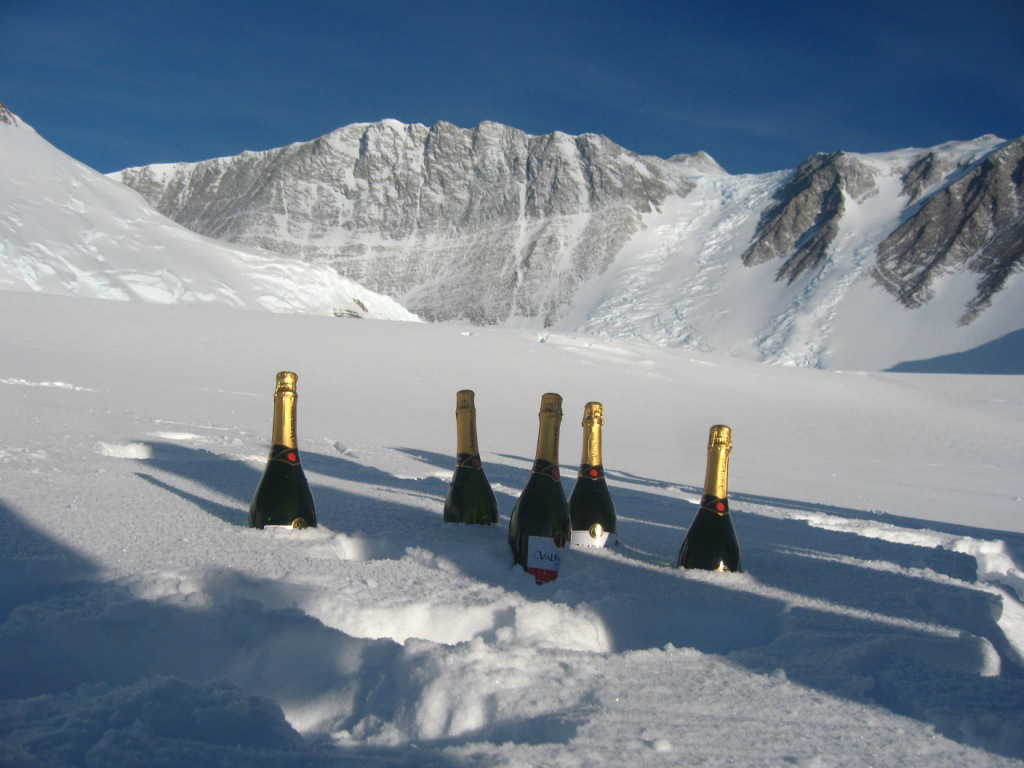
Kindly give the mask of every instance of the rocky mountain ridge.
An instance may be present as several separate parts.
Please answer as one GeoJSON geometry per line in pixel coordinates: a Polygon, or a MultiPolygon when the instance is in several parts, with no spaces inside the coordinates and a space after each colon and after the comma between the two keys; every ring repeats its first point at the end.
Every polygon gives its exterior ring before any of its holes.
{"type": "MultiPolygon", "coordinates": [[[[196,163],[138,167],[113,175],[145,196],[162,213],[197,232],[328,265],[375,290],[393,296],[427,319],[564,327],[571,317],[587,317],[587,329],[595,332],[601,306],[580,306],[582,288],[623,258],[669,199],[687,199],[701,180],[732,179],[727,198],[704,202],[724,209],[748,207],[755,188],[763,200],[755,228],[727,233],[732,252],[725,256],[755,270],[767,264],[780,296],[786,287],[813,283],[831,261],[843,262],[841,237],[851,239],[851,206],[870,205],[884,179],[898,178],[899,190],[875,216],[873,242],[861,244],[856,277],[883,287],[905,308],[918,308],[935,296],[935,280],[949,274],[973,274],[977,287],[960,305],[957,322],[966,325],[979,317],[1020,269],[1024,242],[1022,208],[1022,139],[1007,142],[992,136],[926,149],[867,156],[840,152],[813,155],[791,173],[732,178],[704,153],[663,159],[636,155],[601,136],[533,135],[493,122],[466,129],[442,122],[429,127],[389,121],[351,125],[309,142],[196,163]]],[[[699,244],[688,248],[698,260],[709,252],[699,244]]],[[[654,340],[671,344],[680,340],[671,336],[654,340]]]]}
{"type": "MultiPolygon", "coordinates": [[[[490,122],[467,131],[443,122],[429,128],[389,121],[344,127],[311,142],[198,163],[150,166],[113,174],[188,227],[224,240],[262,246],[298,263],[345,272],[434,320],[464,320],[637,340],[800,366],[880,369],[910,361],[999,346],[1021,332],[1021,142],[991,137],[870,155],[841,152],[815,155],[793,171],[732,177],[703,152],[665,159],[638,156],[600,136],[532,135],[490,122]]],[[[129,294],[159,283],[160,301],[194,294],[183,275],[171,286],[148,270],[111,269],[100,244],[125,239],[99,227],[60,246],[49,233],[35,275],[54,253],[81,249],[90,261],[90,291],[108,291],[134,273],[129,294]]],[[[82,174],[65,174],[71,187],[66,219],[109,199],[108,190],[90,204],[81,199],[82,174]]],[[[295,281],[279,288],[301,292],[290,303],[297,308],[324,288],[295,281]]],[[[163,244],[144,261],[162,276],[156,264],[169,247],[163,244]]]]}
{"type": "Polygon", "coordinates": [[[430,127],[387,122],[349,126],[313,141],[270,151],[188,165],[144,167],[114,175],[141,193],[164,214],[198,232],[333,266],[344,275],[417,307],[421,316],[436,320],[464,319],[483,324],[505,321],[512,317],[539,317],[545,326],[557,322],[582,279],[601,273],[642,224],[642,218],[670,195],[685,195],[691,186],[684,163],[637,156],[596,135],[573,137],[560,133],[536,137],[496,123],[484,123],[468,131],[443,122],[430,127]]]}
{"type": "MultiPolygon", "coordinates": [[[[966,269],[979,275],[976,294],[966,303],[959,323],[970,324],[1004,286],[1011,275],[1020,270],[1024,251],[1024,138],[1005,143],[979,158],[973,156],[958,162],[937,149],[914,156],[901,174],[901,198],[906,199],[902,222],[878,245],[877,261],[870,274],[908,308],[920,307],[934,296],[931,284],[939,275],[966,269]]],[[[781,258],[785,259],[775,276],[790,283],[823,263],[835,242],[847,200],[861,201],[878,192],[874,171],[862,161],[842,153],[815,156],[804,162],[775,196],[776,202],[764,211],[753,241],[742,257],[747,266],[781,258]]]]}
{"type": "MultiPolygon", "coordinates": [[[[975,295],[968,301],[959,322],[967,325],[987,308],[1013,275],[1021,270],[1024,257],[1024,138],[1020,138],[987,155],[979,163],[961,168],[959,176],[925,200],[912,214],[879,245],[877,263],[872,273],[882,285],[900,299],[905,306],[913,308],[929,301],[934,295],[933,282],[942,274],[966,269],[980,276],[975,295]]],[[[917,162],[905,179],[904,187],[913,201],[917,199],[920,180],[927,179],[937,161],[933,153],[928,153],[917,162]]]]}

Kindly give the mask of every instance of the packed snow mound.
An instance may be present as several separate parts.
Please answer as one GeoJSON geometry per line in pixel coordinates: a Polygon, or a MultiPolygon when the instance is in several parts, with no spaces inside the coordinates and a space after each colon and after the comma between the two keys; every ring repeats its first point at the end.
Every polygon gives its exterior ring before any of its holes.
{"type": "Polygon", "coordinates": [[[392,299],[373,292],[328,267],[285,258],[254,247],[228,244],[193,233],[156,212],[140,195],[81,164],[50,145],[29,126],[9,113],[0,125],[0,290],[23,290],[126,301],[135,300],[164,304],[195,303],[223,305],[235,308],[411,321],[419,319],[392,299]]]}

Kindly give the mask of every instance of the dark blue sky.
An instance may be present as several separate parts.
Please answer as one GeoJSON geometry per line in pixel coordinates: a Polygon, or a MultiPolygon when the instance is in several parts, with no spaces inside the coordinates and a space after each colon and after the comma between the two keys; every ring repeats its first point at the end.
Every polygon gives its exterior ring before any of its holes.
{"type": "Polygon", "coordinates": [[[813,152],[841,150],[865,152],[924,146],[991,133],[1010,139],[1024,134],[1024,0],[891,0],[842,3],[720,0],[696,2],[420,0],[0,0],[0,100],[60,149],[102,172],[155,162],[191,161],[310,140],[345,124],[390,118],[429,125],[442,119],[467,128],[489,119],[535,134],[597,132],[638,153],[660,155],[707,151],[733,174],[792,168],[813,152]]]}

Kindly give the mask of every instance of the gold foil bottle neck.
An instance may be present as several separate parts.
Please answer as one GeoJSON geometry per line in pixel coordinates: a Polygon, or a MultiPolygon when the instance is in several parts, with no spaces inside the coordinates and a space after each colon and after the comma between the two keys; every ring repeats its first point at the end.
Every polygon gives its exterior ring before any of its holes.
{"type": "Polygon", "coordinates": [[[562,416],[562,397],[555,393],[547,393],[542,396],[539,416],[554,415],[560,419],[562,416]]]}
{"type": "Polygon", "coordinates": [[[724,425],[716,425],[710,428],[708,447],[707,465],[704,489],[704,493],[719,499],[726,499],[728,495],[728,472],[729,458],[732,447],[731,429],[724,425]]]}
{"type": "Polygon", "coordinates": [[[473,390],[467,390],[459,390],[456,395],[456,412],[468,410],[475,410],[475,394],[473,390]]]}
{"type": "Polygon", "coordinates": [[[275,394],[286,393],[295,393],[298,376],[295,372],[283,371],[276,374],[276,383],[275,394]]]}
{"type": "Polygon", "coordinates": [[[272,444],[293,448],[297,448],[296,425],[296,415],[297,395],[296,390],[297,374],[289,371],[282,371],[277,374],[274,401],[274,412],[272,434],[272,444]]]}
{"type": "Polygon", "coordinates": [[[479,451],[477,439],[476,420],[475,397],[473,390],[460,390],[456,396],[457,453],[462,454],[478,455],[479,451]]]}
{"type": "Polygon", "coordinates": [[[727,451],[731,451],[732,446],[731,427],[724,425],[716,425],[711,427],[709,435],[708,449],[723,448],[727,451]]]}
{"type": "Polygon", "coordinates": [[[547,393],[542,396],[539,418],[540,423],[536,457],[556,465],[558,464],[559,442],[559,432],[562,415],[562,397],[554,393],[547,393]]]}
{"type": "Polygon", "coordinates": [[[586,404],[584,408],[583,425],[585,426],[589,423],[600,425],[604,425],[604,415],[603,406],[600,402],[592,401],[586,404]]]}
{"type": "Polygon", "coordinates": [[[598,466],[602,464],[602,427],[604,423],[602,403],[592,401],[586,404],[582,423],[583,429],[583,447],[581,461],[581,465],[598,466]]]}

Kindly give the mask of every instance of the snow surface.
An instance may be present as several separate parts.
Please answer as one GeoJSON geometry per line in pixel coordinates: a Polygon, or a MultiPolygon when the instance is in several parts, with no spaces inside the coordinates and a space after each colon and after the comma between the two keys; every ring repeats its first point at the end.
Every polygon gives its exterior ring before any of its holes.
{"type": "Polygon", "coordinates": [[[10,123],[0,122],[0,281],[0,289],[33,291],[125,301],[138,300],[162,304],[205,303],[239,308],[415,321],[419,319],[392,299],[373,292],[326,267],[286,258],[256,248],[231,245],[195,234],[156,212],[139,194],[68,157],[40,137],[31,127],[17,119],[10,123]]]}
{"type": "Polygon", "coordinates": [[[1024,755],[1024,500],[1024,381],[1021,377],[843,373],[765,365],[697,352],[557,333],[388,322],[0,291],[0,424],[0,765],[25,766],[771,766],[1016,766],[1024,755]],[[567,493],[581,449],[582,406],[591,399],[605,404],[604,458],[620,521],[621,546],[609,551],[572,551],[556,582],[539,587],[511,562],[504,525],[533,458],[540,395],[550,390],[565,396],[561,464],[567,493]],[[249,530],[245,513],[268,450],[274,373],[287,368],[299,373],[299,442],[322,526],[302,532],[249,530]],[[708,427],[716,422],[734,427],[730,491],[747,574],[690,573],[669,567],[697,507],[708,427]],[[454,392],[475,389],[483,460],[502,509],[502,525],[489,528],[444,525],[441,513],[455,451],[454,392]]]}

